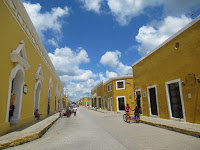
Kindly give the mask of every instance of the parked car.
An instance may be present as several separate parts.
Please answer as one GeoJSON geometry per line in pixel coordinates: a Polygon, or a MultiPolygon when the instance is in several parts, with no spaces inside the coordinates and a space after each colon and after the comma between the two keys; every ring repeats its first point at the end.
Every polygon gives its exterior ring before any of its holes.
{"type": "Polygon", "coordinates": [[[76,107],[79,107],[79,105],[76,105],[76,107]]]}

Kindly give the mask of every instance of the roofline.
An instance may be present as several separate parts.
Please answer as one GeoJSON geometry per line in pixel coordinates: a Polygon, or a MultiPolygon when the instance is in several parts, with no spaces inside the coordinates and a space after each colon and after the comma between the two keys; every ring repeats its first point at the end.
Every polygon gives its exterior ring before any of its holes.
{"type": "Polygon", "coordinates": [[[132,67],[140,62],[153,53],[163,46],[170,41],[176,37],[187,29],[200,20],[200,15],[198,16],[188,24],[173,35],[158,46],[153,50],[151,51],[147,54],[134,63],[133,62],[132,67]]]}
{"type": "Polygon", "coordinates": [[[8,9],[15,19],[16,21],[24,32],[27,37],[29,40],[33,45],[33,46],[38,53],[40,57],[46,66],[55,78],[62,88],[64,88],[64,87],[58,74],[56,71],[56,70],[42,42],[28,14],[21,0],[17,0],[13,1],[10,3],[9,4],[8,0],[3,0],[4,3],[8,9]],[[15,7],[16,7],[18,13],[17,14],[19,18],[20,16],[23,23],[23,24],[18,20],[15,18],[17,17],[16,14],[13,13],[13,11],[11,11],[11,7],[13,5],[15,7]],[[26,33],[27,29],[30,33],[30,35],[29,35],[26,33]]]}
{"type": "Polygon", "coordinates": [[[92,89],[90,90],[93,91],[99,86],[102,84],[104,84],[102,80],[101,82],[100,82],[92,89]]]}
{"type": "Polygon", "coordinates": [[[104,83],[104,85],[113,80],[127,78],[133,78],[133,75],[123,75],[125,76],[120,76],[111,78],[104,83]]]}

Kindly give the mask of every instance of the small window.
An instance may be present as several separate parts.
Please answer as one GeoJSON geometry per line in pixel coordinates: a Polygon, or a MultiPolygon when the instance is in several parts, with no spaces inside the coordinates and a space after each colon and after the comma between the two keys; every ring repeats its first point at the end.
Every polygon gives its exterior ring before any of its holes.
{"type": "Polygon", "coordinates": [[[124,80],[120,81],[117,81],[116,84],[116,88],[119,89],[125,89],[124,82],[124,80]]]}
{"type": "Polygon", "coordinates": [[[180,45],[178,41],[175,45],[175,49],[178,49],[180,45]]]}
{"type": "Polygon", "coordinates": [[[112,91],[112,83],[110,83],[110,91],[112,91]]]}
{"type": "Polygon", "coordinates": [[[107,88],[108,93],[110,91],[110,87],[108,83],[107,88]]]}

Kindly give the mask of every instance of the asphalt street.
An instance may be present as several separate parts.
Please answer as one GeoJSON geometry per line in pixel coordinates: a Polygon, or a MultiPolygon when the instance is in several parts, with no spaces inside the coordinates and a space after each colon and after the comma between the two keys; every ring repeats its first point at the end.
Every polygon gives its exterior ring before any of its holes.
{"type": "Polygon", "coordinates": [[[112,113],[103,113],[91,110],[84,108],[78,108],[77,115],[75,118],[73,115],[69,118],[64,117],[59,119],[45,134],[42,138],[36,140],[25,144],[10,148],[10,150],[128,150],[126,149],[133,150],[200,150],[200,138],[198,138],[191,136],[164,129],[156,127],[141,123],[128,123],[124,122],[122,118],[122,114],[112,113]]]}

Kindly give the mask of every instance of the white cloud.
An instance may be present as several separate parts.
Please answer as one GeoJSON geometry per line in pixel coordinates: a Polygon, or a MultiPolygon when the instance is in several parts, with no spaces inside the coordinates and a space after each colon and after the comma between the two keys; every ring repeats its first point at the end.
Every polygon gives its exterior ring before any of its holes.
{"type": "Polygon", "coordinates": [[[119,58],[121,57],[121,52],[117,50],[115,52],[109,51],[108,51],[102,56],[100,61],[101,63],[101,64],[109,66],[114,68],[115,67],[117,66],[119,62],[119,58]]]}
{"type": "Polygon", "coordinates": [[[46,41],[55,47],[59,47],[58,44],[58,42],[53,38],[46,41]]]}
{"type": "Polygon", "coordinates": [[[52,8],[51,12],[46,12],[42,13],[41,11],[42,7],[39,3],[35,4],[31,4],[30,2],[25,2],[23,3],[35,27],[38,33],[43,40],[44,36],[44,32],[48,30],[51,30],[58,33],[61,33],[62,22],[60,19],[64,17],[69,15],[69,9],[66,5],[63,9],[59,7],[55,8],[52,8]]]}
{"type": "Polygon", "coordinates": [[[160,0],[147,0],[149,1],[143,0],[107,0],[107,3],[112,13],[116,18],[117,21],[122,25],[126,25],[130,22],[132,18],[142,13],[143,13],[144,8],[151,6],[153,6],[161,4],[160,0]]]}
{"type": "Polygon", "coordinates": [[[107,69],[106,72],[106,76],[108,81],[110,78],[117,77],[119,75],[115,72],[109,72],[107,69]]]}
{"type": "Polygon", "coordinates": [[[132,74],[132,67],[130,66],[125,65],[119,61],[119,59],[121,56],[121,52],[117,50],[115,51],[107,51],[101,58],[100,63],[106,66],[108,66],[112,68],[112,69],[116,71],[116,73],[112,72],[106,71],[106,75],[108,75],[107,77],[108,79],[111,74],[111,76],[113,75],[115,76],[116,74],[119,75],[132,74]]]}
{"type": "Polygon", "coordinates": [[[198,0],[154,0],[111,0],[107,0],[107,3],[109,7],[111,12],[116,19],[119,23],[121,25],[126,25],[135,17],[141,14],[145,14],[145,9],[151,7],[163,6],[164,7],[164,11],[162,12],[160,12],[162,17],[162,15],[167,16],[171,15],[172,16],[178,16],[183,14],[190,13],[195,9],[199,9],[200,1],[198,0]]]}
{"type": "Polygon", "coordinates": [[[79,0],[84,4],[84,8],[88,11],[93,11],[97,13],[100,13],[101,3],[102,5],[103,0],[79,0]]]}
{"type": "Polygon", "coordinates": [[[75,51],[68,47],[63,47],[65,48],[58,48],[53,52],[55,53],[49,53],[49,56],[51,60],[55,67],[55,68],[59,75],[62,82],[67,89],[67,95],[72,101],[76,101],[83,97],[88,95],[91,91],[90,90],[100,81],[94,81],[94,79],[92,79],[97,77],[96,73],[95,75],[91,70],[84,70],[79,68],[80,65],[85,63],[89,63],[90,60],[87,53],[84,49],[80,47],[75,51]]]}
{"type": "Polygon", "coordinates": [[[49,56],[55,67],[59,75],[77,76],[81,77],[79,78],[82,79],[84,79],[84,76],[79,76],[86,73],[87,74],[91,74],[91,72],[79,69],[79,65],[83,63],[88,63],[90,60],[87,53],[84,49],[80,47],[78,50],[78,52],[74,52],[73,50],[68,47],[63,47],[65,48],[57,48],[54,53],[55,54],[49,53],[49,56]]]}
{"type": "Polygon", "coordinates": [[[138,48],[138,53],[139,51],[140,55],[144,55],[155,48],[170,37],[171,36],[190,22],[192,21],[192,19],[187,17],[184,15],[180,16],[182,17],[175,17],[169,16],[164,19],[165,20],[159,21],[154,21],[151,25],[143,26],[139,29],[139,32],[136,37],[137,42],[141,44],[140,45],[138,48]]]}

